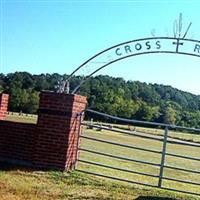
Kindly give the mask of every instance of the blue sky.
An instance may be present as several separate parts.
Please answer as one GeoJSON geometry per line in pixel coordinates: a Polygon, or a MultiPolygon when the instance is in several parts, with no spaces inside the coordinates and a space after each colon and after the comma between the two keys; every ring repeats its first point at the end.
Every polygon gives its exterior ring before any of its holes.
{"type": "MultiPolygon", "coordinates": [[[[38,1],[20,0],[0,0],[1,4],[0,15],[0,30],[1,34],[0,47],[0,72],[7,74],[8,73],[18,71],[27,71],[34,74],[45,73],[54,73],[69,74],[77,67],[93,55],[111,46],[130,40],[148,37],[152,37],[151,31],[156,36],[166,36],[173,37],[173,26],[174,20],[178,18],[180,12],[183,12],[183,33],[191,21],[192,25],[187,35],[187,39],[195,39],[200,40],[200,11],[200,0],[163,0],[157,1],[150,0],[108,1],[60,0],[38,1]]],[[[150,83],[157,83],[171,85],[177,88],[197,94],[200,94],[200,58],[180,55],[144,55],[130,58],[116,63],[101,71],[100,73],[118,77],[122,77],[128,80],[138,80],[150,83]]],[[[88,68],[79,73],[86,74],[92,69],[88,68]]]]}

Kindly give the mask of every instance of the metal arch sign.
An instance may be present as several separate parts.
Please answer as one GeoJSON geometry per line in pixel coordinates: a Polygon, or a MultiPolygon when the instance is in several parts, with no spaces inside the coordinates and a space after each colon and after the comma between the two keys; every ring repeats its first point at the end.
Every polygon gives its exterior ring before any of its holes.
{"type": "Polygon", "coordinates": [[[81,83],[71,92],[74,93],[79,89],[81,85],[87,81],[90,77],[100,70],[118,61],[134,56],[148,54],[156,54],[161,53],[178,54],[187,55],[191,56],[200,57],[200,41],[198,40],[180,38],[168,37],[152,37],[150,38],[145,38],[141,39],[133,40],[116,45],[102,51],[98,53],[89,59],[81,65],[69,76],[68,81],[70,80],[70,79],[74,74],[76,72],[82,68],[89,65],[95,67],[92,73],[90,73],[83,81],[82,79],[81,83]]]}
{"type": "Polygon", "coordinates": [[[136,40],[131,41],[117,45],[114,49],[116,56],[123,57],[138,55],[142,54],[157,53],[175,53],[187,55],[196,56],[200,57],[200,41],[187,39],[174,38],[164,37],[158,37],[156,38],[147,38],[136,40]]]}

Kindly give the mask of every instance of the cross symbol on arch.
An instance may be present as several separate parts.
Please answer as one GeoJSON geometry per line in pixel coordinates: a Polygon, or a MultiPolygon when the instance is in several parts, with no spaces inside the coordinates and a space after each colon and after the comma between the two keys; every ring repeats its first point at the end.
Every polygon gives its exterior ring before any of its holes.
{"type": "Polygon", "coordinates": [[[179,38],[177,38],[177,42],[173,42],[173,45],[176,45],[176,53],[180,52],[177,50],[179,50],[179,46],[184,44],[183,43],[182,41],[181,43],[179,38]]]}

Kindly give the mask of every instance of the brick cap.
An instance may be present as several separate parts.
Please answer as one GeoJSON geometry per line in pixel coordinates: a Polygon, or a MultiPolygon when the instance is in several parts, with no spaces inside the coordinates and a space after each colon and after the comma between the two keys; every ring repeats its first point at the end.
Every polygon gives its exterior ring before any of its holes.
{"type": "Polygon", "coordinates": [[[71,94],[61,93],[57,93],[53,91],[51,91],[43,90],[42,92],[41,90],[40,96],[43,95],[56,98],[65,98],[70,100],[73,101],[81,103],[83,103],[87,104],[87,97],[76,94],[71,94]]]}
{"type": "Polygon", "coordinates": [[[7,97],[8,99],[9,95],[9,94],[4,93],[0,93],[0,97],[7,97]]]}

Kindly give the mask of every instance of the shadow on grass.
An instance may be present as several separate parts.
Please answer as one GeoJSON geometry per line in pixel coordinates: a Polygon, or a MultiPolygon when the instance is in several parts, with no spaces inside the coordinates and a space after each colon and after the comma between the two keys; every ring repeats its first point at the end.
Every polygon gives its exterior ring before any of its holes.
{"type": "Polygon", "coordinates": [[[8,161],[9,162],[5,161],[0,161],[0,171],[14,171],[16,170],[32,172],[37,171],[42,171],[46,172],[51,171],[58,171],[60,170],[52,169],[43,168],[35,167],[34,165],[27,163],[11,161],[12,162],[8,161]]]}
{"type": "Polygon", "coordinates": [[[146,196],[141,196],[135,199],[136,200],[175,200],[175,199],[164,197],[160,197],[146,196]]]}
{"type": "Polygon", "coordinates": [[[58,169],[54,167],[39,167],[33,165],[33,164],[26,162],[20,161],[16,161],[10,160],[12,161],[0,161],[0,170],[3,171],[12,171],[16,170],[27,171],[40,171],[47,172],[51,171],[64,172],[65,170],[58,169]]]}
{"type": "Polygon", "coordinates": [[[2,162],[0,160],[0,170],[3,171],[7,171],[20,170],[24,170],[28,171],[26,170],[33,171],[34,171],[34,169],[28,166],[26,166],[19,164],[14,163],[2,162]]]}

